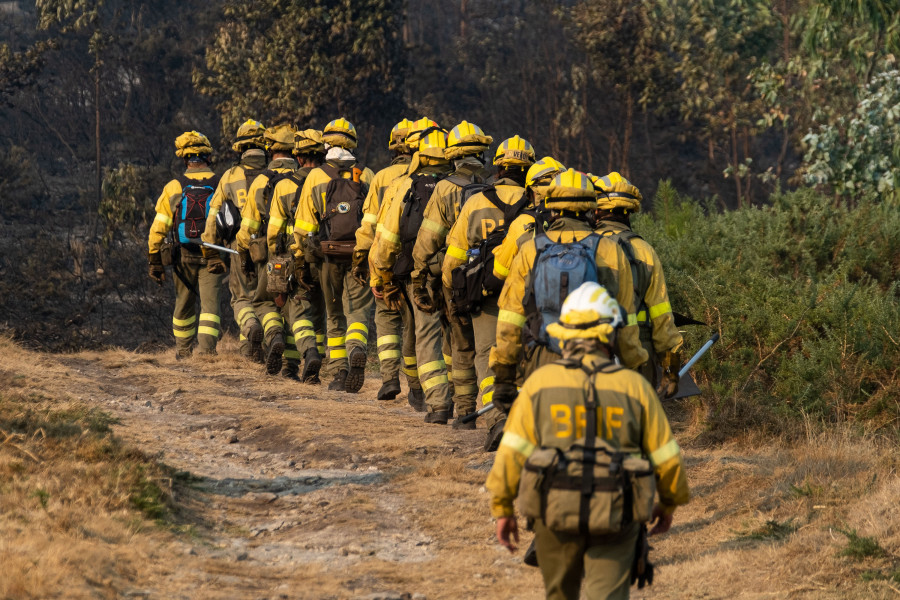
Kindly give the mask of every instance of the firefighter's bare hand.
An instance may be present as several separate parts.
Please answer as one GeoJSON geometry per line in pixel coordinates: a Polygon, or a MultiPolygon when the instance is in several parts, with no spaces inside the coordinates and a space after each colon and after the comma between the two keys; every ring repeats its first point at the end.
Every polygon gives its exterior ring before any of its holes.
{"type": "Polygon", "coordinates": [[[516,519],[513,515],[512,517],[502,517],[497,520],[496,536],[499,542],[502,546],[506,548],[512,553],[516,552],[518,548],[516,544],[519,544],[519,533],[516,519]]]}
{"type": "Polygon", "coordinates": [[[673,514],[666,512],[661,504],[656,504],[653,509],[650,523],[654,525],[647,535],[652,536],[668,532],[672,525],[673,521],[673,514]]]}
{"type": "Polygon", "coordinates": [[[371,289],[374,297],[380,300],[384,299],[383,298],[383,288],[380,286],[371,287],[371,289]]]}

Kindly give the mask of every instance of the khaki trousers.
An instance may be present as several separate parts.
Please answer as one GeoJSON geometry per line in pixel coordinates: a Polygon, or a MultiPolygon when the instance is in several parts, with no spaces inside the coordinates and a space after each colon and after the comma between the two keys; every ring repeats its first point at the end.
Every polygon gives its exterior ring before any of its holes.
{"type": "Polygon", "coordinates": [[[421,389],[416,362],[416,344],[415,321],[413,313],[405,302],[399,311],[390,310],[382,299],[375,298],[375,325],[377,336],[376,343],[382,381],[386,382],[398,378],[401,370],[404,374],[411,389],[421,389]]]}
{"type": "Polygon", "coordinates": [[[219,314],[219,296],[223,275],[208,273],[205,261],[201,257],[182,252],[180,263],[173,267],[173,275],[176,297],[173,319],[173,333],[175,337],[177,354],[182,357],[190,355],[196,337],[200,352],[206,354],[215,354],[217,342],[221,335],[221,320],[219,314]],[[199,320],[196,310],[198,295],[200,304],[199,320]],[[176,268],[181,277],[174,272],[176,268]]]}
{"type": "MultiPolygon", "coordinates": [[[[415,324],[415,353],[419,378],[429,413],[444,410],[452,410],[452,405],[447,365],[444,358],[442,325],[440,312],[436,311],[430,314],[422,312],[411,303],[415,324]]],[[[404,303],[409,302],[412,297],[412,284],[407,280],[399,284],[405,297],[404,303]]]]}
{"type": "MultiPolygon", "coordinates": [[[[496,333],[499,309],[496,296],[484,298],[481,312],[472,318],[475,346],[475,367],[481,398],[482,405],[486,405],[492,402],[494,383],[494,372],[488,367],[490,350],[496,341],[496,333]]],[[[484,415],[485,427],[490,428],[505,416],[495,408],[484,415]]]]}
{"type": "Polygon", "coordinates": [[[369,287],[361,285],[350,274],[351,262],[347,260],[338,262],[324,262],[321,267],[321,280],[327,318],[326,346],[329,369],[336,373],[340,370],[348,370],[348,352],[357,347],[367,352],[368,336],[368,321],[374,298],[369,287]]]}
{"type": "MultiPolygon", "coordinates": [[[[475,364],[475,339],[471,316],[462,316],[452,315],[448,309],[446,316],[449,332],[449,336],[452,358],[452,365],[453,401],[458,417],[475,411],[478,392],[475,364]]],[[[452,293],[451,289],[442,286],[445,300],[445,306],[450,306],[452,293]]]]}
{"type": "Polygon", "coordinates": [[[278,306],[274,303],[274,296],[267,291],[267,276],[266,263],[256,263],[257,285],[252,298],[252,306],[255,313],[261,321],[264,331],[264,340],[267,347],[280,336],[284,339],[284,322],[278,306]]]}
{"type": "Polygon", "coordinates": [[[539,518],[535,523],[535,544],[539,566],[544,581],[547,600],[579,600],[583,579],[584,597],[590,600],[624,600],[629,597],[631,568],[635,553],[639,529],[639,524],[632,524],[622,535],[587,537],[577,535],[561,534],[550,531],[539,518]]]}
{"type": "MultiPolygon", "coordinates": [[[[247,335],[254,324],[259,324],[260,322],[253,308],[252,299],[255,289],[249,285],[246,274],[242,270],[239,255],[229,254],[230,258],[229,283],[229,288],[231,295],[231,304],[236,322],[239,328],[239,344],[240,352],[244,357],[249,357],[250,343],[247,335]]],[[[230,246],[233,250],[238,250],[236,239],[230,246]]]]}

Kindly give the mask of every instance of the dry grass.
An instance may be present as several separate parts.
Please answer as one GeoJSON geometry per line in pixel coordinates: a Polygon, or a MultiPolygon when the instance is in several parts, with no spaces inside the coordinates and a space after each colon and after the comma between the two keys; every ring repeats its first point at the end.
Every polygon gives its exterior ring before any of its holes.
{"type": "MultiPolygon", "coordinates": [[[[233,341],[225,339],[216,358],[176,362],[171,354],[138,354],[122,351],[53,356],[29,353],[0,339],[0,388],[6,388],[0,408],[0,429],[19,432],[0,447],[0,565],[0,597],[118,597],[146,592],[153,598],[351,598],[385,590],[425,594],[429,598],[542,598],[539,574],[495,545],[483,484],[491,458],[480,451],[483,430],[465,433],[426,424],[406,406],[405,396],[385,403],[373,400],[379,381],[372,377],[359,395],[349,396],[268,377],[233,354],[233,341]],[[140,508],[133,497],[146,481],[155,485],[161,502],[140,508]],[[177,470],[193,474],[170,488],[169,478],[177,470]],[[168,510],[160,527],[153,506],[168,510]],[[120,444],[104,428],[113,427],[120,444]]],[[[789,443],[756,437],[710,445],[701,418],[688,404],[672,415],[688,461],[693,501],[677,513],[674,531],[654,541],[658,583],[635,598],[898,598],[900,528],[896,513],[898,453],[892,444],[844,430],[820,433],[810,424],[805,439],[789,443]],[[842,531],[874,540],[883,553],[843,556],[851,541],[842,531]]]]}

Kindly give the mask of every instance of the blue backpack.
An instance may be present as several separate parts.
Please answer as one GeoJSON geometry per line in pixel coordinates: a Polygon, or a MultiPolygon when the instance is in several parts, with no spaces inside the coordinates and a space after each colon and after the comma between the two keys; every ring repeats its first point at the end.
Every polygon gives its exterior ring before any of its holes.
{"type": "Polygon", "coordinates": [[[182,175],[177,178],[182,188],[182,194],[174,212],[174,227],[178,241],[182,245],[192,245],[199,246],[205,228],[211,200],[218,183],[218,176],[202,180],[192,179],[182,175]]]}
{"type": "Polygon", "coordinates": [[[547,325],[558,321],[562,305],[568,294],[585,282],[598,282],[596,255],[601,236],[593,233],[579,241],[566,243],[552,241],[540,227],[541,231],[535,236],[536,254],[528,288],[525,293],[524,301],[531,337],[539,344],[549,347],[558,354],[562,354],[558,340],[549,336],[546,331],[547,325]]]}

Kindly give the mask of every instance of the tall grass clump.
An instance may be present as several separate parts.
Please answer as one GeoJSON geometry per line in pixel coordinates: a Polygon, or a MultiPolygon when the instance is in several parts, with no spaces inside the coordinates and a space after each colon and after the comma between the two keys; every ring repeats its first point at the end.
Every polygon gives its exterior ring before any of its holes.
{"type": "Polygon", "coordinates": [[[655,215],[639,215],[633,227],[655,247],[663,263],[673,309],[709,323],[710,327],[687,327],[686,350],[692,353],[714,329],[723,337],[694,372],[706,386],[703,402],[711,431],[732,434],[735,428],[757,429],[789,435],[802,420],[822,423],[851,422],[868,431],[878,430],[896,438],[900,432],[900,280],[900,207],[896,202],[872,196],[851,204],[837,202],[810,189],[774,195],[770,205],[719,213],[702,203],[680,196],[664,181],[657,194],[655,215]]]}

